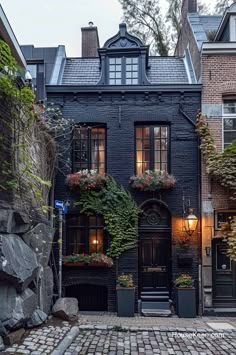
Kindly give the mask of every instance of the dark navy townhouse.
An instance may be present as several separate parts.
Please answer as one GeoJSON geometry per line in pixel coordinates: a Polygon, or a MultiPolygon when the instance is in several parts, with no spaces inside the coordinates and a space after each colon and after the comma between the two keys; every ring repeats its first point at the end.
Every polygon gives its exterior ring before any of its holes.
{"type": "MultiPolygon", "coordinates": [[[[187,215],[189,207],[193,208],[195,216],[200,217],[200,167],[198,141],[195,125],[197,112],[200,108],[201,87],[196,81],[191,63],[188,57],[169,57],[151,56],[148,48],[137,38],[128,33],[125,24],[121,24],[117,34],[100,47],[97,29],[91,22],[88,27],[82,28],[82,56],[77,58],[66,57],[64,46],[56,48],[35,48],[31,46],[22,46],[29,68],[34,74],[35,81],[39,76],[37,95],[39,100],[46,100],[60,107],[64,116],[74,121],[74,133],[70,137],[66,136],[60,144],[68,148],[64,158],[69,161],[69,167],[61,166],[56,176],[55,191],[55,199],[71,202],[64,224],[63,247],[64,256],[78,253],[105,252],[109,245],[109,237],[100,216],[84,216],[73,203],[76,197],[65,184],[65,175],[85,169],[108,173],[132,193],[133,197],[142,210],[139,222],[137,247],[123,254],[119,261],[118,273],[133,273],[136,289],[136,311],[143,292],[155,292],[175,299],[173,283],[177,274],[191,274],[195,281],[197,301],[201,303],[199,288],[200,236],[198,229],[190,236],[184,231],[183,222],[187,215]],[[177,182],[173,189],[148,192],[130,190],[129,180],[132,175],[155,169],[166,170],[176,178],[177,182]],[[97,242],[93,244],[94,234],[97,242]]],[[[63,287],[64,295],[78,297],[80,310],[101,311],[116,311],[116,265],[110,268],[63,267],[63,287]]]]}

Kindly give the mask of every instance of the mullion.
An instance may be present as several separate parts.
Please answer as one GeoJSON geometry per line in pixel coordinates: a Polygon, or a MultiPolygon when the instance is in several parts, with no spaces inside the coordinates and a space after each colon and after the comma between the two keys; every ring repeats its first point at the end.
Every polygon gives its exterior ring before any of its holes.
{"type": "Polygon", "coordinates": [[[150,170],[154,170],[155,168],[155,145],[154,145],[155,143],[154,138],[155,140],[154,135],[154,127],[149,127],[149,131],[150,147],[150,161],[149,166],[150,164],[149,168],[150,170]]]}

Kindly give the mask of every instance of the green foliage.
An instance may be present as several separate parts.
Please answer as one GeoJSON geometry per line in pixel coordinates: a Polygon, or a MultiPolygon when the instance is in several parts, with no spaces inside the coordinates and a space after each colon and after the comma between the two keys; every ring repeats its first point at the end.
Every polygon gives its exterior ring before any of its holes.
{"type": "Polygon", "coordinates": [[[64,264],[71,263],[73,264],[74,263],[82,262],[88,264],[103,264],[109,267],[112,267],[113,265],[113,259],[104,254],[100,253],[93,253],[89,255],[85,254],[80,254],[63,256],[63,262],[64,264]]]}
{"type": "Polygon", "coordinates": [[[117,281],[117,286],[123,288],[133,288],[134,286],[133,275],[131,274],[126,274],[122,273],[118,278],[117,281]]]}
{"type": "Polygon", "coordinates": [[[226,254],[234,261],[236,261],[236,217],[231,218],[228,222],[223,224],[221,227],[225,239],[224,239],[227,244],[228,248],[227,247],[227,252],[226,254]]]}
{"type": "Polygon", "coordinates": [[[100,191],[95,191],[91,190],[87,192],[82,191],[80,200],[77,204],[81,207],[81,212],[89,215],[98,214],[103,215],[106,227],[111,237],[111,243],[107,254],[113,257],[117,257],[126,251],[135,247],[137,240],[137,234],[138,218],[140,211],[132,197],[128,192],[111,177],[110,177],[105,187],[100,191]]]}
{"type": "Polygon", "coordinates": [[[236,141],[234,141],[225,149],[223,153],[218,153],[216,147],[214,139],[207,124],[205,116],[199,114],[197,118],[197,131],[200,137],[201,141],[200,147],[206,164],[206,169],[207,173],[213,176],[220,184],[222,186],[230,190],[232,193],[231,199],[236,199],[236,141]]]}
{"type": "Polygon", "coordinates": [[[178,288],[192,288],[193,286],[193,280],[191,275],[185,274],[181,274],[177,276],[175,280],[175,287],[178,288]]]}
{"type": "Polygon", "coordinates": [[[11,54],[11,51],[9,46],[2,40],[0,40],[0,71],[5,70],[12,72],[14,72],[16,68],[16,62],[14,58],[11,54]]]}

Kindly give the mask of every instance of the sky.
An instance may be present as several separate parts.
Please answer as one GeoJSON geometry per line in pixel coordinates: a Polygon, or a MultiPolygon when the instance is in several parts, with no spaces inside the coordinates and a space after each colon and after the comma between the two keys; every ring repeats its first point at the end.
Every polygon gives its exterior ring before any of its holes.
{"type": "MultiPolygon", "coordinates": [[[[65,45],[67,56],[77,57],[81,55],[81,27],[86,27],[91,20],[98,28],[101,47],[106,40],[118,32],[118,26],[122,19],[122,11],[118,0],[0,0],[0,2],[5,12],[13,30],[20,44],[33,44],[37,47],[41,47],[56,46],[60,44],[65,45]]],[[[166,5],[166,0],[160,0],[163,5],[163,9],[166,5]]],[[[212,4],[213,0],[205,0],[205,3],[212,4]]]]}

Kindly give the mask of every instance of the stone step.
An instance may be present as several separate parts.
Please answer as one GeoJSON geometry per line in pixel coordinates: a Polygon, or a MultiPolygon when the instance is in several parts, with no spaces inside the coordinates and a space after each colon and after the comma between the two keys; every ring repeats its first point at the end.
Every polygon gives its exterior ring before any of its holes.
{"type": "Polygon", "coordinates": [[[160,309],[164,310],[162,309],[169,310],[170,308],[170,304],[169,300],[168,302],[163,301],[165,302],[161,302],[145,301],[141,301],[141,312],[144,309],[160,309]]]}
{"type": "Polygon", "coordinates": [[[153,295],[141,295],[141,300],[144,301],[154,301],[158,302],[163,301],[167,301],[168,303],[169,299],[169,296],[167,295],[159,295],[161,296],[157,295],[159,296],[153,295]]]}
{"type": "Polygon", "coordinates": [[[157,309],[142,309],[141,313],[143,316],[152,317],[167,317],[171,316],[171,312],[169,308],[169,310],[157,309]]]}
{"type": "Polygon", "coordinates": [[[159,295],[169,296],[169,292],[167,291],[154,291],[150,292],[146,291],[145,292],[141,292],[141,296],[147,296],[151,295],[150,296],[154,295],[161,296],[159,295]]]}

